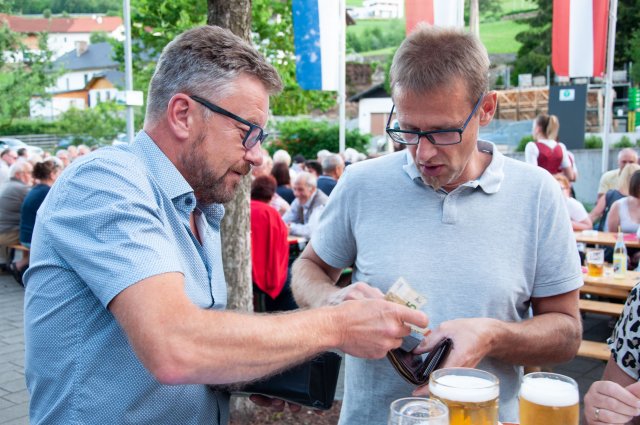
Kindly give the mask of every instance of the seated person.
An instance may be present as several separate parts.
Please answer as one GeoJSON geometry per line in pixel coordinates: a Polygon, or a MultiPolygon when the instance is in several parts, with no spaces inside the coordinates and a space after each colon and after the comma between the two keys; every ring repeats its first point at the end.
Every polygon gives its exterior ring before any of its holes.
{"type": "Polygon", "coordinates": [[[635,234],[640,226],[640,171],[635,171],[631,177],[627,196],[614,202],[609,212],[607,227],[608,232],[616,232],[620,230],[624,233],[631,233],[635,234]]]}
{"type": "MultiPolygon", "coordinates": [[[[32,187],[26,196],[21,206],[20,227],[19,239],[21,244],[29,249],[35,224],[37,211],[43,202],[51,187],[62,171],[63,166],[62,161],[57,158],[49,158],[51,159],[36,163],[33,168],[33,177],[38,183],[32,187]]],[[[21,260],[16,261],[15,266],[21,282],[22,277],[29,264],[29,251],[25,251],[21,260]]]]}
{"type": "Polygon", "coordinates": [[[310,238],[313,230],[325,205],[328,201],[328,196],[321,191],[317,189],[317,181],[314,175],[308,172],[303,172],[298,174],[294,182],[293,189],[295,197],[290,210],[284,215],[283,219],[289,226],[289,231],[290,235],[310,238]]]}
{"type": "Polygon", "coordinates": [[[640,334],[638,330],[638,311],[640,307],[640,291],[637,285],[629,294],[622,314],[618,320],[612,335],[607,342],[611,351],[611,355],[608,360],[601,380],[593,383],[584,397],[584,417],[588,425],[617,424],[640,424],[640,375],[640,334]]]}
{"type": "Polygon", "coordinates": [[[294,202],[295,196],[290,186],[291,180],[288,166],[282,162],[274,163],[271,173],[274,177],[276,179],[277,185],[276,193],[287,202],[290,204],[294,202]]]}
{"type": "Polygon", "coordinates": [[[583,230],[592,228],[592,223],[586,210],[581,202],[571,197],[571,186],[569,180],[563,175],[557,174],[553,176],[558,182],[565,198],[567,208],[571,221],[573,230],[583,230]]]}
{"type": "MultiPolygon", "coordinates": [[[[9,181],[2,185],[0,189],[0,261],[3,263],[9,259],[9,253],[6,247],[19,244],[20,214],[20,210],[23,202],[33,182],[32,170],[33,170],[32,164],[25,160],[19,159],[13,163],[9,169],[9,181]]],[[[11,263],[7,265],[16,279],[20,283],[18,267],[23,267],[23,264],[11,263]]]]}
{"type": "Polygon", "coordinates": [[[595,206],[589,215],[594,224],[599,218],[599,220],[596,230],[604,231],[608,231],[607,220],[608,214],[613,203],[618,200],[628,196],[631,177],[635,171],[640,170],[640,165],[636,164],[629,164],[623,168],[617,180],[617,188],[606,191],[605,196],[599,197],[595,206]]]}
{"type": "Polygon", "coordinates": [[[289,253],[288,230],[286,225],[276,210],[269,205],[270,200],[275,196],[276,184],[275,178],[269,175],[258,176],[252,183],[251,192],[251,242],[252,264],[252,279],[254,286],[254,311],[283,311],[297,308],[290,289],[288,271],[289,253]]]}

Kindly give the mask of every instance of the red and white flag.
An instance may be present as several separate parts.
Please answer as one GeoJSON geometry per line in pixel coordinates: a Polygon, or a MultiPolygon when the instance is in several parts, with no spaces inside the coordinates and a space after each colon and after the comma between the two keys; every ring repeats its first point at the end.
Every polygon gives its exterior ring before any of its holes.
{"type": "Polygon", "coordinates": [[[582,77],[603,76],[605,67],[608,24],[609,0],[554,0],[553,5],[552,40],[552,64],[555,72],[558,76],[575,77],[582,77]]]}
{"type": "Polygon", "coordinates": [[[464,0],[405,0],[406,34],[408,35],[415,27],[420,22],[425,22],[432,25],[451,27],[464,27],[464,0]]]}

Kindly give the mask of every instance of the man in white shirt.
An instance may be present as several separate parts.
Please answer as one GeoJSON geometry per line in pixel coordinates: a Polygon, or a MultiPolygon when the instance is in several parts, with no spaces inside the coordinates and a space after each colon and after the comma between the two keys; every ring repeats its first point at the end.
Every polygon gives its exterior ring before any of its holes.
{"type": "Polygon", "coordinates": [[[328,197],[321,191],[317,190],[317,180],[313,174],[306,172],[300,172],[294,180],[293,189],[296,198],[292,204],[290,209],[283,217],[284,221],[289,225],[289,231],[290,235],[309,238],[314,228],[324,207],[328,201],[328,197]]]}

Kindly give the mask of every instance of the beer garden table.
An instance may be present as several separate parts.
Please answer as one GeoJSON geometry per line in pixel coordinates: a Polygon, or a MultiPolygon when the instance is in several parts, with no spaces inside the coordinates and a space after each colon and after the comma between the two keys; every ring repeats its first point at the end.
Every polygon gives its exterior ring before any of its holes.
{"type": "MultiPolygon", "coordinates": [[[[576,241],[590,245],[599,245],[614,246],[617,238],[617,233],[613,232],[604,232],[592,230],[588,230],[586,231],[574,231],[576,241]]],[[[640,242],[635,234],[624,234],[624,241],[627,248],[640,248],[640,242]]]]}

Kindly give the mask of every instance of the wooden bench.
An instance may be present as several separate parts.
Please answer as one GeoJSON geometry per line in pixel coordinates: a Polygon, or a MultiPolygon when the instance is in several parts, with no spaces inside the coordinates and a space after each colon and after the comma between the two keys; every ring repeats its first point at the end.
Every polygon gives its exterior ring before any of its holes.
{"type": "Polygon", "coordinates": [[[627,290],[615,288],[585,284],[584,286],[580,288],[580,292],[584,294],[589,294],[594,295],[611,298],[622,299],[626,299],[630,291],[627,290]]]}
{"type": "Polygon", "coordinates": [[[609,359],[611,353],[609,348],[606,343],[586,340],[582,340],[577,355],[579,356],[591,358],[606,361],[609,359]]]}
{"type": "Polygon", "coordinates": [[[579,299],[579,307],[582,312],[596,313],[601,314],[617,317],[621,315],[625,304],[591,300],[583,299],[579,299]]]}

